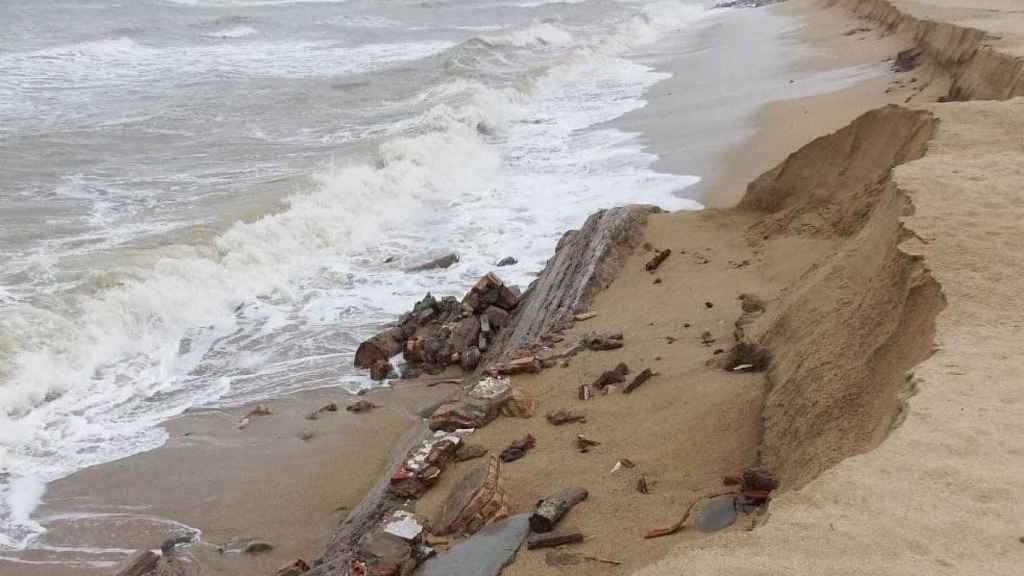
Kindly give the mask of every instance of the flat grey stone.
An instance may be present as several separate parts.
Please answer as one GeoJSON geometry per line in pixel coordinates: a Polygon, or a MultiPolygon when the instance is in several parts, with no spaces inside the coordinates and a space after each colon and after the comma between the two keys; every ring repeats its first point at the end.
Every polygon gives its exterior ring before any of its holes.
{"type": "Polygon", "coordinates": [[[529,514],[520,514],[484,527],[469,539],[452,547],[449,551],[441,553],[425,562],[419,574],[423,576],[497,576],[506,565],[513,559],[529,532],[529,514]]]}
{"type": "Polygon", "coordinates": [[[729,495],[712,498],[696,515],[695,525],[698,530],[702,532],[715,532],[730,526],[736,521],[737,515],[735,503],[735,496],[729,495]]]}

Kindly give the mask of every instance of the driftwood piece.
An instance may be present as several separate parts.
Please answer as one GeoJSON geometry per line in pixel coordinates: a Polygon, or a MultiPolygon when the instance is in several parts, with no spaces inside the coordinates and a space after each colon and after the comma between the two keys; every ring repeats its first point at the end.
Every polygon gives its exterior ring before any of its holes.
{"type": "Polygon", "coordinates": [[[578,434],[575,441],[577,447],[580,451],[584,453],[588,452],[590,447],[597,446],[601,443],[590,439],[586,437],[581,434],[578,434]]]}
{"type": "Polygon", "coordinates": [[[571,528],[561,530],[543,533],[531,533],[527,540],[527,549],[531,549],[555,547],[567,544],[578,543],[584,540],[583,534],[577,529],[571,528]]]}
{"type": "Polygon", "coordinates": [[[556,411],[550,412],[545,416],[548,422],[556,426],[574,422],[585,422],[587,418],[583,415],[570,410],[561,409],[556,411]]]}
{"type": "Polygon", "coordinates": [[[642,475],[638,479],[636,485],[636,489],[639,493],[644,494],[649,494],[649,487],[647,481],[646,476],[642,475]]]}
{"type": "Polygon", "coordinates": [[[656,270],[671,254],[671,249],[666,249],[659,252],[650,260],[646,263],[645,268],[648,272],[652,272],[656,270]]]}
{"type": "Polygon", "coordinates": [[[617,566],[622,565],[622,562],[605,558],[593,556],[582,556],[585,560],[617,566]]]}
{"type": "Polygon", "coordinates": [[[648,367],[638,374],[623,390],[623,394],[628,394],[635,390],[646,381],[653,376],[653,372],[648,367]]]}
{"type": "Polygon", "coordinates": [[[403,330],[399,327],[393,327],[379,333],[360,344],[356,351],[354,359],[354,367],[368,369],[379,363],[386,362],[392,357],[402,352],[405,341],[403,330]]]}
{"type": "Polygon", "coordinates": [[[579,386],[578,391],[578,396],[579,400],[585,401],[590,399],[592,394],[591,393],[591,389],[589,385],[584,384],[579,386]]]}
{"type": "Polygon", "coordinates": [[[549,532],[570,509],[587,498],[589,494],[586,489],[579,487],[572,487],[544,499],[539,502],[536,509],[529,519],[530,527],[533,532],[542,533],[549,532]]]}

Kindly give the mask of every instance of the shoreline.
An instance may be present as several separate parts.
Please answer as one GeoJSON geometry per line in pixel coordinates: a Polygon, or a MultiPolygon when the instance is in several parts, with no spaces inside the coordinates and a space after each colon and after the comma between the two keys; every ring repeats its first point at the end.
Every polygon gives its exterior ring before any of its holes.
{"type": "MultiPolygon", "coordinates": [[[[717,195],[704,213],[654,215],[645,236],[656,247],[672,246],[674,254],[652,284],[652,276],[639,271],[650,255],[639,250],[628,258],[623,272],[593,302],[597,317],[563,333],[570,340],[593,330],[624,331],[628,345],[622,352],[580,355],[570,365],[515,379],[516,387],[538,402],[540,413],[529,420],[501,417],[471,438],[496,452],[529,429],[537,438],[539,449],[504,468],[514,512],[522,511],[569,479],[586,478],[593,496],[572,519],[588,536],[571,554],[616,559],[622,566],[596,565],[584,561],[555,567],[544,553],[522,551],[504,574],[677,574],[680,570],[753,574],[772,568],[809,573],[838,567],[842,573],[857,573],[857,559],[887,536],[891,555],[906,545],[914,558],[889,566],[876,557],[870,564],[902,574],[956,570],[963,561],[982,566],[983,557],[951,558],[892,524],[880,528],[870,520],[913,500],[916,512],[898,521],[923,530],[937,530],[943,514],[920,511],[929,497],[879,485],[887,467],[904,470],[920,489],[930,473],[912,457],[922,441],[942,444],[946,461],[971,460],[956,450],[991,441],[991,432],[965,439],[939,440],[934,436],[917,437],[923,407],[949,398],[930,399],[919,391],[930,381],[948,379],[948,362],[977,365],[978,359],[940,351],[916,368],[914,390],[897,389],[897,414],[877,416],[884,430],[867,444],[830,446],[851,459],[821,467],[812,453],[807,469],[777,463],[785,491],[771,505],[771,519],[750,515],[717,536],[686,531],[675,537],[625,547],[621,537],[662,521],[685,500],[712,490],[722,477],[763,463],[765,442],[772,439],[773,390],[785,375],[757,373],[734,375],[723,372],[713,351],[696,336],[705,329],[727,349],[739,314],[737,295],[754,292],[766,300],[769,312],[755,320],[753,333],[771,342],[774,318],[800,318],[800,291],[815,293],[821,286],[806,283],[816,266],[835,266],[836,253],[857,263],[862,256],[840,229],[818,238],[750,208],[715,210],[740,200],[748,182],[800,151],[817,154],[851,125],[870,134],[862,114],[888,104],[932,103],[957,84],[936,66],[924,62],[912,76],[879,70],[847,87],[760,104],[753,118],[753,135],[727,146],[684,153],[666,148],[686,137],[686,120],[644,132],[645,143],[660,157],[657,167],[681,174],[694,155],[717,159],[718,171],[706,183],[717,195]],[[576,426],[552,427],[542,420],[545,411],[574,404],[575,383],[590,381],[620,360],[634,368],[655,367],[657,376],[635,397],[595,398],[585,405],[587,434],[602,440],[604,446],[582,459],[571,445],[576,426]],[[856,535],[833,554],[820,553],[838,540],[832,518],[844,518],[841,534],[856,535]],[[608,472],[617,459],[627,457],[639,464],[636,471],[608,472]],[[652,484],[651,494],[638,498],[633,487],[640,473],[652,484]],[[639,418],[628,435],[622,435],[622,418],[639,418]],[[764,242],[747,235],[747,230],[766,230],[764,242]],[[872,505],[874,497],[892,507],[872,505]]],[[[931,242],[949,232],[914,186],[936,186],[927,171],[940,172],[963,152],[951,141],[959,138],[980,148],[984,139],[965,137],[957,122],[983,122],[999,104],[930,105],[923,110],[955,128],[935,136],[936,159],[898,157],[882,174],[906,185],[919,214],[908,218],[913,232],[931,240],[911,247],[884,239],[905,216],[874,207],[863,234],[898,260],[908,252],[939,263],[936,273],[949,300],[946,313],[933,311],[934,302],[912,291],[897,298],[911,320],[892,328],[891,339],[930,342],[928,316],[934,312],[938,342],[962,342],[958,299],[974,293],[941,265],[963,266],[931,242]]],[[[836,86],[814,78],[831,68],[874,67],[915,43],[910,33],[889,34],[881,24],[858,21],[843,7],[821,8],[812,0],[795,0],[765,9],[799,24],[786,34],[788,41],[816,47],[819,52],[788,64],[783,76],[808,74],[794,81],[836,86]]],[[[353,508],[386,472],[391,460],[385,457],[360,473],[328,466],[317,474],[322,478],[348,473],[356,477],[322,490],[303,488],[295,498],[316,510],[317,518],[294,518],[275,535],[247,534],[282,544],[272,554],[247,563],[218,563],[217,552],[194,545],[192,552],[215,573],[269,572],[299,556],[309,558],[319,529],[321,542],[341,516],[322,505],[345,484],[344,505],[353,508]],[[285,535],[302,534],[292,543],[285,535]]],[[[211,413],[202,410],[171,422],[172,440],[159,450],[88,470],[51,485],[52,494],[82,499],[81,484],[122,486],[149,483],[129,473],[119,482],[116,468],[146,469],[141,478],[161,477],[161,460],[224,465],[220,455],[173,455],[192,442],[224,443],[225,427],[203,428],[211,413]]],[[[359,436],[335,422],[323,435],[349,441],[349,455],[390,454],[412,427],[408,413],[421,413],[455,388],[428,389],[415,380],[366,397],[383,403],[381,411],[353,416],[375,424],[359,436]],[[374,441],[373,451],[354,443],[374,441]]],[[[242,453],[247,458],[274,457],[276,468],[254,466],[265,481],[280,474],[280,457],[292,455],[309,407],[338,394],[318,390],[269,402],[276,414],[255,420],[242,453]]],[[[678,102],[657,96],[687,89],[686,78],[678,74],[654,87],[647,107],[618,120],[627,128],[681,115],[678,102]]],[[[1009,509],[999,487],[1015,484],[1005,472],[983,480],[945,470],[947,482],[981,482],[972,516],[989,514],[992,500],[1009,509]]],[[[420,502],[416,512],[431,516],[467,466],[459,463],[420,502]]],[[[889,380],[918,364],[920,350],[897,353],[889,380]]],[[[1010,574],[1012,554],[1007,543],[998,547],[1000,563],[990,572],[1010,574]]],[[[221,540],[235,528],[206,529],[203,536],[221,540]]],[[[240,497],[252,499],[268,491],[265,485],[240,497]]],[[[276,478],[275,497],[291,482],[276,478]]],[[[318,462],[343,458],[335,453],[317,455],[318,462]]],[[[1001,384],[1005,404],[1013,389],[1001,384]]],[[[973,539],[970,544],[983,551],[987,543],[973,539]]],[[[829,227],[811,218],[816,232],[829,227]]],[[[908,122],[900,111],[890,123],[908,122]]],[[[208,521],[225,513],[207,510],[208,521]]],[[[941,536],[951,546],[956,534],[941,536]]],[[[984,246],[966,244],[980,254],[984,246]]],[[[871,140],[882,149],[886,139],[871,140]]],[[[998,219],[988,206],[983,214],[998,219]]],[[[957,180],[956,169],[944,177],[957,180]]]]}

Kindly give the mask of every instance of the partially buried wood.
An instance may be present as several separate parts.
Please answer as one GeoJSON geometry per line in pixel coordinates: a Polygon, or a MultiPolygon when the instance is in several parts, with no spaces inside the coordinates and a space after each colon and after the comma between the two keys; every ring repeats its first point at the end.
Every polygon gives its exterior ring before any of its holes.
{"type": "Polygon", "coordinates": [[[634,391],[651,377],[653,376],[653,372],[649,368],[644,370],[640,373],[623,389],[623,394],[628,394],[634,391]]]}
{"type": "Polygon", "coordinates": [[[574,528],[569,528],[545,533],[532,533],[527,540],[527,548],[531,549],[556,547],[562,545],[582,542],[584,539],[582,532],[574,528]]]}
{"type": "Polygon", "coordinates": [[[589,494],[586,489],[579,487],[572,487],[544,499],[539,502],[535,511],[530,517],[530,527],[533,532],[542,533],[548,532],[577,504],[585,500],[589,494]]]}
{"type": "Polygon", "coordinates": [[[382,332],[361,343],[357,349],[354,359],[354,367],[368,369],[379,363],[388,361],[394,356],[402,352],[405,340],[404,333],[400,327],[393,327],[382,332]]]}
{"type": "Polygon", "coordinates": [[[645,268],[648,272],[652,272],[656,270],[671,254],[671,249],[666,249],[659,252],[651,259],[646,263],[645,268]]]}

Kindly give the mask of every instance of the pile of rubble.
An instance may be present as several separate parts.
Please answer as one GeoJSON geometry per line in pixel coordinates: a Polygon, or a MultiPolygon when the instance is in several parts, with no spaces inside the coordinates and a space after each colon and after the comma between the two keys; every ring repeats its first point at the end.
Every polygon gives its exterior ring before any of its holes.
{"type": "Polygon", "coordinates": [[[354,364],[357,368],[368,369],[373,379],[380,380],[397,376],[390,359],[401,353],[407,365],[402,377],[416,377],[424,372],[437,373],[452,365],[459,365],[467,372],[475,370],[483,354],[494,340],[498,332],[508,324],[510,315],[520,303],[521,293],[517,288],[507,285],[493,273],[487,273],[473,286],[461,301],[453,297],[445,297],[439,300],[429,294],[415,304],[413,310],[401,316],[397,325],[391,327],[363,342],[356,351],[354,364]]]}

